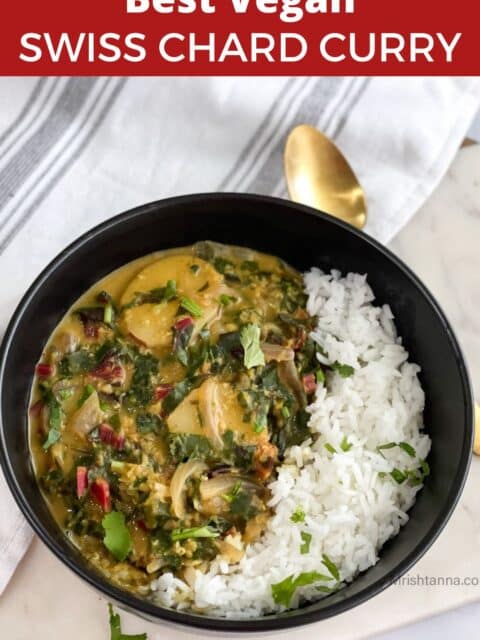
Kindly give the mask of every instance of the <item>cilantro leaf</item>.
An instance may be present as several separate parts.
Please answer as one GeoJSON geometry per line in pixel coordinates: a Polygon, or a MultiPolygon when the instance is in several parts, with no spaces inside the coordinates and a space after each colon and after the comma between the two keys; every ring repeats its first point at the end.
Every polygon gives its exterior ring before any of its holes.
{"type": "Polygon", "coordinates": [[[103,542],[105,546],[117,560],[124,561],[129,554],[132,544],[131,536],[125,522],[125,518],[124,513],[113,511],[102,518],[102,524],[105,534],[103,542]]]}
{"type": "Polygon", "coordinates": [[[340,445],[340,447],[343,452],[347,452],[352,448],[353,444],[349,443],[347,438],[345,435],[340,445]]]}
{"type": "Polygon", "coordinates": [[[307,586],[320,581],[331,581],[330,577],[315,571],[310,572],[305,572],[298,575],[290,575],[281,582],[271,585],[272,598],[276,604],[282,605],[288,608],[295,592],[298,587],[307,586]]]}
{"type": "Polygon", "coordinates": [[[260,346],[260,327],[255,324],[248,324],[242,330],[240,336],[240,341],[244,351],[244,364],[247,369],[258,366],[265,366],[265,358],[260,346]]]}
{"type": "Polygon", "coordinates": [[[301,534],[302,543],[300,547],[300,551],[302,555],[309,553],[311,541],[312,539],[312,534],[305,532],[302,531],[301,534]]]}
{"type": "Polygon", "coordinates": [[[109,604],[109,619],[111,636],[111,640],[147,640],[147,635],[146,633],[131,635],[127,635],[122,633],[121,628],[121,622],[119,614],[115,614],[113,611],[113,608],[111,604],[109,604]]]}

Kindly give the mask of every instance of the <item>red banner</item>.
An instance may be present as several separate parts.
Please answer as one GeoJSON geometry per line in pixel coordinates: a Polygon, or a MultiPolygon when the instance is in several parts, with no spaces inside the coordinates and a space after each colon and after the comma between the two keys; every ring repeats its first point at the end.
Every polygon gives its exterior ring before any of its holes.
{"type": "Polygon", "coordinates": [[[480,75],[477,5],[473,0],[459,0],[454,3],[447,0],[99,0],[4,0],[0,44],[0,75],[480,75]]]}

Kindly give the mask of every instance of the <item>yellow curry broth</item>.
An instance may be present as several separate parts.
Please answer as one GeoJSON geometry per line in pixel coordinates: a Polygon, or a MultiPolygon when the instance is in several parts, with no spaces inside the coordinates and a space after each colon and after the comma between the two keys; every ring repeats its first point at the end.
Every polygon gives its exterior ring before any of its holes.
{"type": "Polygon", "coordinates": [[[218,553],[229,562],[239,562],[245,545],[260,536],[268,520],[268,484],[286,447],[302,441],[306,432],[305,402],[313,387],[304,385],[320,367],[307,337],[312,323],[306,312],[301,276],[277,258],[247,249],[200,242],[192,247],[156,253],[127,264],[98,282],[76,302],[52,334],[37,368],[30,413],[30,443],[36,474],[53,515],[78,547],[109,579],[126,588],[141,591],[152,577],[167,570],[182,575],[189,568],[204,570],[218,553]]]}

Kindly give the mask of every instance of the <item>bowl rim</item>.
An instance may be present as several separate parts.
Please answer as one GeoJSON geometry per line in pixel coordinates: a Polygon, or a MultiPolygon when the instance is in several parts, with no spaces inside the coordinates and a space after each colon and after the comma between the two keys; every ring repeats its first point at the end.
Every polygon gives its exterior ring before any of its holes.
{"type": "Polygon", "coordinates": [[[0,348],[0,393],[3,398],[5,365],[13,337],[25,311],[33,298],[53,272],[60,268],[65,261],[81,247],[123,222],[162,209],[181,209],[183,204],[206,203],[213,201],[242,201],[252,203],[262,203],[273,208],[280,207],[289,209],[310,218],[319,218],[328,223],[340,227],[370,245],[396,266],[415,286],[428,302],[447,335],[459,370],[464,398],[464,419],[467,430],[461,453],[461,463],[458,467],[449,495],[445,499],[444,506],[431,526],[429,531],[415,547],[399,564],[362,591],[321,610],[316,611],[303,608],[290,611],[286,615],[274,614],[252,619],[235,619],[207,617],[197,614],[165,608],[135,597],[103,580],[93,569],[88,570],[78,565],[43,527],[37,519],[34,509],[23,494],[9,457],[4,435],[3,414],[3,402],[0,400],[0,461],[9,488],[17,504],[36,534],[57,558],[85,582],[118,605],[150,620],[215,631],[246,632],[259,632],[290,628],[320,621],[354,608],[381,592],[403,575],[419,560],[435,541],[447,523],[455,508],[463,490],[470,465],[474,430],[474,405],[473,392],[465,359],[453,329],[436,299],[415,273],[399,258],[374,238],[344,222],[324,212],[285,199],[263,195],[228,192],[206,192],[166,198],[140,205],[112,217],[88,230],[72,242],[47,264],[22,297],[11,317],[0,348]]]}

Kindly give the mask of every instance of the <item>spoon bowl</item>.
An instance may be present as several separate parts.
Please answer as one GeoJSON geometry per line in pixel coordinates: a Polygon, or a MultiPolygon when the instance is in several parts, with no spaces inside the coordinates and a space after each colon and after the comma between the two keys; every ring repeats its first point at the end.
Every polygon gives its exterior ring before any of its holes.
{"type": "Polygon", "coordinates": [[[328,137],[309,125],[299,125],[292,130],[287,140],[285,151],[285,170],[290,197],[294,201],[328,213],[360,229],[366,225],[367,210],[364,192],[353,170],[339,149],[328,137]]]}

